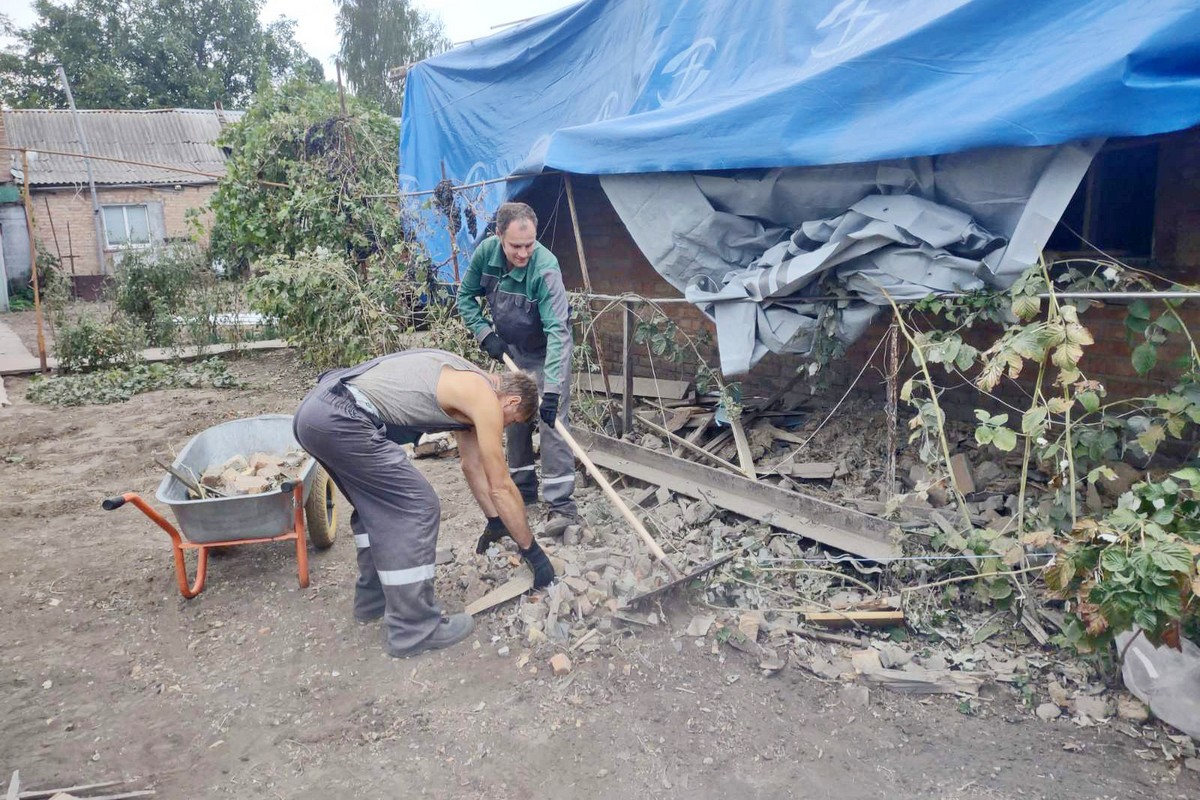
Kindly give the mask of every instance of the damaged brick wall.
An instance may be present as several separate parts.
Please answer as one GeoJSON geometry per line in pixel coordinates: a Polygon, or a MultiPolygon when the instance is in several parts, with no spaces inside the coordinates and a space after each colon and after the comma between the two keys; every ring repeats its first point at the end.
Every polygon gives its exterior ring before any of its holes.
{"type": "MultiPolygon", "coordinates": [[[[1160,138],[1154,238],[1155,269],[1171,279],[1193,282],[1200,271],[1200,128],[1160,138]]],[[[593,291],[604,294],[634,292],[649,297],[676,297],[680,294],[656,273],[636,245],[594,176],[574,175],[572,180],[593,291]]],[[[1116,302],[1086,311],[1083,320],[1097,339],[1082,362],[1085,373],[1105,384],[1112,398],[1147,395],[1174,378],[1169,362],[1183,351],[1178,345],[1162,348],[1158,366],[1147,376],[1136,375],[1129,358],[1131,349],[1124,326],[1125,306],[1116,302]]],[[[583,285],[562,175],[541,177],[525,198],[539,214],[541,241],[557,255],[569,290],[582,289],[583,285]]],[[[823,393],[840,393],[858,373],[887,330],[887,317],[881,313],[879,320],[827,372],[823,393]]],[[[789,381],[802,361],[798,357],[769,354],[742,381],[746,396],[768,396],[789,381]]],[[[709,364],[718,365],[714,327],[698,310],[689,305],[667,305],[663,310],[685,331],[694,336],[706,329],[714,339],[705,356],[709,364]]],[[[597,324],[609,369],[621,370],[622,318],[619,311],[609,311],[597,324]]],[[[883,397],[884,351],[881,347],[858,385],[858,390],[883,397]]],[[[692,360],[676,366],[658,357],[652,367],[659,377],[688,380],[694,376],[696,365],[692,360]]],[[[977,392],[952,392],[946,402],[953,415],[968,417],[979,402],[977,392]]],[[[652,361],[644,346],[635,348],[633,360],[637,376],[651,377],[652,361]]],[[[1181,313],[1190,329],[1200,331],[1200,303],[1185,304],[1181,313]]],[[[1005,387],[999,394],[1007,399],[1023,398],[1031,375],[1005,387]]],[[[986,346],[1000,334],[1000,330],[983,328],[973,333],[974,344],[986,346]]],[[[945,385],[957,383],[953,376],[946,376],[945,385]]]]}

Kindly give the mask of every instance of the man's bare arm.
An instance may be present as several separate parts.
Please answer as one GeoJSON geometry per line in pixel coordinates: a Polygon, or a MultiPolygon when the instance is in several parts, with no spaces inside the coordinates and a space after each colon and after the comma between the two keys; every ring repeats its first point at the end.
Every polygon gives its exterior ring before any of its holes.
{"type": "Polygon", "coordinates": [[[473,373],[447,371],[438,383],[438,400],[445,410],[458,412],[469,420],[473,427],[475,453],[468,457],[464,450],[463,470],[476,469],[482,473],[482,480],[467,475],[468,482],[481,507],[488,516],[498,515],[519,547],[526,550],[534,541],[527,519],[525,505],[509,472],[502,441],[503,427],[503,415],[494,389],[483,377],[473,373]],[[491,502],[492,510],[479,498],[481,494],[491,502]],[[479,465],[466,466],[469,459],[479,465]]]}

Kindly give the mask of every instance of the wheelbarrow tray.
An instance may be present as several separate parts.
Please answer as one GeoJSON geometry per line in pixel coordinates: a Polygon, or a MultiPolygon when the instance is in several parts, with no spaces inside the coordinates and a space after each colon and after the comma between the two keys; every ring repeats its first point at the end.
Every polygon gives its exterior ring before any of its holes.
{"type": "MultiPolygon", "coordinates": [[[[168,473],[159,484],[156,494],[158,501],[171,509],[182,535],[190,542],[201,543],[275,536],[292,530],[295,517],[292,492],[277,490],[251,495],[203,499],[189,499],[187,487],[176,477],[168,473]]],[[[291,415],[264,415],[250,418],[238,419],[209,428],[193,437],[179,453],[173,465],[185,471],[189,470],[199,478],[209,466],[222,464],[235,455],[249,456],[258,452],[280,454],[300,448],[293,435],[291,415]]],[[[298,476],[303,483],[303,498],[307,501],[318,466],[315,461],[309,457],[298,476]]]]}

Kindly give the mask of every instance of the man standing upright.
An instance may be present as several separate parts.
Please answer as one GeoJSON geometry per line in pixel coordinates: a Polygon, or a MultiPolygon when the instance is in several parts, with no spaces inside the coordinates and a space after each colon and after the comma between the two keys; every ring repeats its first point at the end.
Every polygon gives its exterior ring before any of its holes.
{"type": "MultiPolygon", "coordinates": [[[[544,533],[560,535],[579,518],[573,496],[575,477],[574,457],[568,445],[554,428],[556,418],[567,424],[571,368],[572,338],[569,323],[569,303],[556,257],[536,240],[537,216],[531,207],[523,203],[506,203],[500,206],[495,217],[495,236],[489,237],[477,248],[459,288],[457,303],[462,319],[487,354],[500,362],[506,351],[520,368],[536,375],[542,395],[539,414],[542,469],[542,493],[549,508],[544,533]],[[486,298],[491,320],[485,315],[480,298],[486,298]]],[[[532,423],[511,425],[507,432],[507,455],[510,472],[527,504],[538,501],[538,479],[532,445],[532,423]]]]}

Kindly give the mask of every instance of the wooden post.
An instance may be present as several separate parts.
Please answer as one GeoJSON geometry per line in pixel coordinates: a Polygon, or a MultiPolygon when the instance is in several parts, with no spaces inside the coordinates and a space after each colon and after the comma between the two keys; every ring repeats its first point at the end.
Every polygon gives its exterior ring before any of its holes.
{"type": "Polygon", "coordinates": [[[44,374],[48,372],[47,358],[40,298],[40,287],[37,267],[35,238],[34,233],[32,203],[29,190],[30,178],[27,150],[21,149],[23,177],[22,184],[24,206],[27,230],[30,264],[34,294],[34,300],[40,370],[44,374]]]}
{"type": "MultiPolygon", "coordinates": [[[[450,209],[446,211],[447,222],[450,239],[453,267],[454,283],[460,283],[460,274],[457,243],[457,227],[452,217],[453,205],[450,209]]],[[[441,169],[441,176],[443,181],[447,180],[446,171],[444,160],[440,163],[441,169]]]]}
{"type": "MultiPolygon", "coordinates": [[[[591,306],[591,298],[593,291],[583,245],[580,225],[578,219],[570,173],[564,175],[566,193],[572,225],[577,247],[577,251],[585,293],[584,305],[585,323],[591,332],[598,359],[605,392],[608,398],[608,407],[612,415],[612,390],[599,335],[592,323],[591,306]]],[[[616,421],[615,416],[611,417],[615,427],[616,421]]]]}
{"type": "Polygon", "coordinates": [[[344,118],[348,117],[343,84],[340,58],[335,61],[336,78],[340,104],[341,116],[344,118]]]}
{"type": "Polygon", "coordinates": [[[622,437],[627,437],[633,429],[633,367],[632,360],[634,325],[634,316],[631,301],[624,301],[623,330],[623,355],[622,359],[624,383],[622,401],[622,437]]]}

